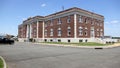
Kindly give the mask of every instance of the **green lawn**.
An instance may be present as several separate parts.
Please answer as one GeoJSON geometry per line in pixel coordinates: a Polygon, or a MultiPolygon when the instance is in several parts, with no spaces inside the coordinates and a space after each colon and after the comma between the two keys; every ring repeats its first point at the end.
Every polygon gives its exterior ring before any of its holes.
{"type": "Polygon", "coordinates": [[[0,68],[3,68],[3,62],[0,57],[0,68]]]}
{"type": "Polygon", "coordinates": [[[60,42],[43,42],[41,43],[52,44],[59,44],[70,45],[83,46],[105,46],[107,44],[103,44],[92,42],[86,42],[76,43],[72,43],[60,42]]]}

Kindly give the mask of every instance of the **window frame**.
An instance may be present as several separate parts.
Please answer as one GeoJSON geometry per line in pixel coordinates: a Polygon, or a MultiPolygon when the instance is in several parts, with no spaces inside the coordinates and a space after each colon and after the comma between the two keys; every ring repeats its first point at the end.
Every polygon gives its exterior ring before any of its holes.
{"type": "Polygon", "coordinates": [[[83,23],[82,20],[82,16],[80,14],[78,20],[79,23],[83,23]]]}
{"type": "Polygon", "coordinates": [[[83,27],[80,26],[78,30],[79,30],[79,36],[83,36],[83,27]]]}
{"type": "Polygon", "coordinates": [[[61,36],[62,34],[61,28],[59,26],[58,31],[58,36],[61,36]]]}
{"type": "Polygon", "coordinates": [[[67,19],[67,23],[70,23],[71,21],[71,19],[70,14],[67,19]]]}
{"type": "Polygon", "coordinates": [[[68,26],[67,31],[67,36],[71,36],[71,28],[72,27],[68,26]]]}
{"type": "Polygon", "coordinates": [[[62,24],[61,18],[58,18],[58,24],[62,24]]]}
{"type": "Polygon", "coordinates": [[[54,32],[52,28],[50,30],[50,36],[54,36],[54,32]]]}

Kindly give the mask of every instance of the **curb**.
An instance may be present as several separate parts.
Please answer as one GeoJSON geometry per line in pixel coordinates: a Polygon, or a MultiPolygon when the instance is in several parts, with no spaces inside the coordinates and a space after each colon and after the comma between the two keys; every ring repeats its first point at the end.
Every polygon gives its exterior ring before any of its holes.
{"type": "Polygon", "coordinates": [[[1,55],[0,58],[2,59],[4,67],[3,65],[3,68],[7,68],[6,63],[3,57],[1,55]]]}
{"type": "Polygon", "coordinates": [[[106,49],[119,47],[120,45],[114,45],[102,46],[80,46],[68,45],[56,44],[52,44],[40,43],[33,43],[36,44],[49,45],[53,46],[66,47],[73,47],[82,48],[86,48],[99,49],[106,49]]]}

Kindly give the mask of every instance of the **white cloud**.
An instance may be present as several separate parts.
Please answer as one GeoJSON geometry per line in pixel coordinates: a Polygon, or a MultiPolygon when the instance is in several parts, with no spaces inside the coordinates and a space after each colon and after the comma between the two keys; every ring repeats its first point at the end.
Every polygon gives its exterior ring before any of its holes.
{"type": "Polygon", "coordinates": [[[119,23],[119,21],[117,20],[112,21],[110,22],[114,24],[115,23],[119,23]]]}
{"type": "Polygon", "coordinates": [[[104,22],[107,24],[116,24],[120,23],[120,21],[116,20],[112,20],[114,21],[104,22]]]}
{"type": "Polygon", "coordinates": [[[28,18],[22,18],[23,21],[27,19],[28,18]]]}
{"type": "Polygon", "coordinates": [[[42,5],[41,3],[41,7],[45,7],[46,5],[44,2],[42,5]]]}

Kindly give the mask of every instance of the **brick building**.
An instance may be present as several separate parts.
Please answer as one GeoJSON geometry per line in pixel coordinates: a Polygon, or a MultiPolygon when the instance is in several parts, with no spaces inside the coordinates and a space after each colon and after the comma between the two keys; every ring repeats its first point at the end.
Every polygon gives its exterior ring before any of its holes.
{"type": "Polygon", "coordinates": [[[52,14],[51,14],[47,16],[39,16],[31,17],[24,21],[23,22],[20,26],[19,24],[18,31],[19,42],[20,41],[26,41],[32,38],[33,39],[38,42],[44,41],[51,42],[99,42],[99,40],[103,35],[104,37],[104,16],[91,12],[75,7],[65,10],[52,14]]]}

